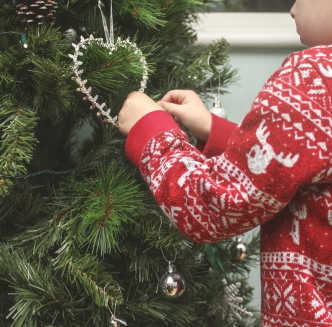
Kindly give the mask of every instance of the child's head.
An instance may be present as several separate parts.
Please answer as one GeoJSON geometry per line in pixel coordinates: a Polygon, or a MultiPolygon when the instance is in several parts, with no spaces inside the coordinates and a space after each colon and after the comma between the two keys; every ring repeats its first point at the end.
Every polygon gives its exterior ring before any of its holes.
{"type": "Polygon", "coordinates": [[[301,38],[301,42],[309,47],[332,44],[332,0],[296,0],[290,12],[292,16],[295,20],[297,31],[301,38]]]}

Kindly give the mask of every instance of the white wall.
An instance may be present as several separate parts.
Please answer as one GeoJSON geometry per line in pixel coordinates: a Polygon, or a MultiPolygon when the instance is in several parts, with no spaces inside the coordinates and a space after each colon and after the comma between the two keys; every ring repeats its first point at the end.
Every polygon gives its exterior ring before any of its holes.
{"type": "MultiPolygon", "coordinates": [[[[243,117],[250,109],[252,103],[265,82],[268,78],[276,69],[280,67],[284,59],[292,52],[303,49],[295,29],[295,24],[288,13],[214,13],[202,16],[201,22],[197,26],[198,42],[208,44],[212,41],[224,37],[230,44],[230,65],[239,70],[238,74],[239,80],[236,84],[229,86],[227,90],[229,94],[221,95],[220,100],[222,105],[227,111],[229,120],[234,122],[239,123],[243,117]]],[[[260,305],[260,277],[259,266],[252,269],[249,278],[249,284],[255,288],[253,306],[259,309],[260,305]]],[[[257,233],[258,228],[244,236],[244,239],[251,238],[251,233],[257,233]]]]}

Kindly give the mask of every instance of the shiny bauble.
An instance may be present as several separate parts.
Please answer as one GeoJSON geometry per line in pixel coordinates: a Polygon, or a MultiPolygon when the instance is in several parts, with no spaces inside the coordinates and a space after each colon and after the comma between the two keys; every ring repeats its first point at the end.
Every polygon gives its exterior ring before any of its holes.
{"type": "Polygon", "coordinates": [[[241,241],[243,240],[237,240],[235,244],[231,247],[231,251],[234,258],[239,260],[243,260],[247,258],[248,254],[248,248],[246,244],[241,241]]]}
{"type": "Polygon", "coordinates": [[[213,104],[213,107],[209,109],[210,112],[215,115],[221,118],[226,119],[228,118],[226,110],[222,107],[220,101],[216,98],[213,104]]]}
{"type": "Polygon", "coordinates": [[[170,264],[168,267],[168,272],[164,274],[159,283],[160,288],[162,293],[167,297],[174,298],[181,296],[184,292],[186,287],[186,283],[184,279],[181,274],[177,273],[176,270],[175,266],[170,264]]]}

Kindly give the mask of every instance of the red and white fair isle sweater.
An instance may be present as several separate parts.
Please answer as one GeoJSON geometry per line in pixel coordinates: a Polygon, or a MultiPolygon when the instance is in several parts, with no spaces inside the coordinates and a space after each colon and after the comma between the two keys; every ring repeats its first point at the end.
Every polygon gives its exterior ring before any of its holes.
{"type": "Polygon", "coordinates": [[[251,110],[238,126],[214,116],[210,137],[202,151],[190,145],[186,134],[180,130],[168,113],[161,111],[155,111],[144,116],[130,131],[126,145],[127,155],[140,170],[160,206],[184,235],[195,242],[204,243],[220,241],[245,232],[261,224],[262,326],[267,327],[322,327],[332,326],[332,102],[332,46],[320,46],[291,54],[266,83],[254,102],[251,110]]]}

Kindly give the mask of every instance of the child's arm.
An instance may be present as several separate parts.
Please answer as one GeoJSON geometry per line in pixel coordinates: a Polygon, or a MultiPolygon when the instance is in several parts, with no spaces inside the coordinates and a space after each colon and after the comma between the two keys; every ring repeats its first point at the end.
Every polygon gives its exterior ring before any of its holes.
{"type": "MultiPolygon", "coordinates": [[[[306,134],[293,129],[300,138],[294,141],[294,134],[283,128],[283,121],[278,127],[273,125],[273,119],[285,118],[290,106],[276,115],[266,107],[261,106],[249,113],[242,123],[231,136],[228,148],[221,156],[208,159],[188,143],[187,135],[176,126],[163,131],[164,124],[168,125],[166,112],[152,112],[134,126],[129,134],[126,145],[126,152],[131,160],[140,170],[158,204],[185,236],[198,243],[216,242],[245,232],[270,219],[283,209],[295,194],[299,186],[304,183],[311,183],[315,177],[320,182],[325,175],[321,173],[329,166],[330,156],[326,153],[322,155],[308,151],[307,143],[302,141],[306,134]],[[268,113],[262,117],[261,109],[268,113]],[[149,132],[152,127],[153,138],[149,132]]],[[[294,122],[301,121],[305,130],[314,130],[313,123],[308,121],[304,123],[302,117],[293,113],[294,122]]],[[[325,140],[324,132],[315,134],[318,143],[325,140]]],[[[331,148],[332,144],[326,145],[331,148]]]]}
{"type": "MultiPolygon", "coordinates": [[[[287,67],[274,75],[267,83],[254,102],[253,107],[230,137],[226,150],[222,155],[209,159],[188,143],[187,135],[178,127],[170,115],[163,111],[154,111],[147,114],[134,125],[129,133],[126,145],[126,152],[129,157],[140,170],[157,202],[182,233],[195,242],[202,243],[219,241],[242,233],[272,218],[286,206],[303,183],[326,182],[331,159],[331,139],[326,137],[326,130],[319,127],[323,122],[321,117],[331,117],[325,108],[327,90],[320,92],[321,98],[320,103],[317,96],[312,100],[310,90],[313,80],[320,78],[316,70],[311,70],[310,79],[299,86],[292,70],[287,67]]],[[[131,111],[143,104],[133,101],[131,111]]],[[[296,66],[302,63],[295,57],[296,66]]],[[[321,83],[318,88],[324,88],[321,83]]]]}
{"type": "MultiPolygon", "coordinates": [[[[178,127],[173,118],[164,111],[150,111],[133,126],[127,138],[126,153],[132,161],[140,170],[158,204],[185,236],[198,243],[216,242],[243,233],[272,218],[288,204],[302,184],[326,183],[331,181],[332,144],[331,131],[331,78],[327,68],[330,64],[329,57],[321,54],[325,49],[320,48],[294,54],[285,61],[283,66],[269,79],[253,104],[252,108],[232,134],[224,154],[209,159],[188,143],[187,135],[178,127]]],[[[132,108],[125,108],[127,116],[145,103],[132,101],[132,108]]]]}

